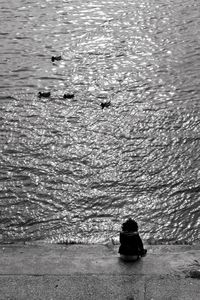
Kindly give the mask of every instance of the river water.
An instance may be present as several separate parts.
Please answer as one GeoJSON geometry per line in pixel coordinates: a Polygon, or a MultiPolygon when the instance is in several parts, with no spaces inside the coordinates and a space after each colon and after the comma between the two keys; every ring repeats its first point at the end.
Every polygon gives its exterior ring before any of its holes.
{"type": "Polygon", "coordinates": [[[0,0],[0,138],[0,242],[9,242],[43,240],[47,242],[71,242],[92,243],[105,242],[112,238],[117,240],[122,221],[131,216],[138,221],[142,238],[163,242],[197,242],[200,238],[200,76],[200,0],[94,0],[87,1],[75,0],[9,0],[0,0]],[[51,98],[37,98],[38,91],[51,91],[51,98]],[[74,99],[62,99],[65,92],[74,92],[74,99]],[[50,58],[54,55],[62,55],[62,60],[52,63],[50,58]],[[110,107],[102,109],[100,103],[111,101],[110,107]]]}

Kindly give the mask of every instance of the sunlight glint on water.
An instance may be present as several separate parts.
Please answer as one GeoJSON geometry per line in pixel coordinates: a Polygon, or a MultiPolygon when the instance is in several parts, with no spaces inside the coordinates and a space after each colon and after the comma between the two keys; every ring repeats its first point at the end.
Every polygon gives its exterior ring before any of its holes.
{"type": "Polygon", "coordinates": [[[139,222],[141,236],[145,239],[167,242],[181,241],[194,242],[199,240],[199,202],[200,182],[199,153],[200,133],[199,102],[200,71],[199,36],[199,1],[161,0],[92,1],[88,2],[75,0],[68,1],[42,0],[35,2],[20,0],[1,3],[0,62],[0,134],[1,138],[0,175],[0,238],[3,242],[37,240],[44,240],[48,242],[78,242],[89,243],[104,242],[112,238],[117,239],[121,224],[130,215],[139,222]],[[51,91],[51,98],[37,98],[38,91],[51,91]],[[62,60],[52,64],[51,59],[53,55],[62,55],[62,60]],[[68,92],[76,94],[73,99],[63,99],[63,94],[68,92]],[[100,103],[111,100],[111,106],[102,110],[100,103]]]}

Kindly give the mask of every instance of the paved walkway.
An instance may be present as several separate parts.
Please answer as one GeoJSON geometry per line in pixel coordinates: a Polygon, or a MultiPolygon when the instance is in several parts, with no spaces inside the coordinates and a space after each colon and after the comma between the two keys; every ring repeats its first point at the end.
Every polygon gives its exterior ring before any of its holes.
{"type": "Polygon", "coordinates": [[[149,300],[173,299],[188,300],[200,300],[200,279],[198,278],[200,271],[200,245],[192,246],[158,246],[147,246],[148,252],[146,257],[134,263],[125,263],[120,260],[117,253],[118,247],[111,245],[61,245],[37,244],[19,245],[0,245],[0,300],[33,300],[57,300],[88,300],[115,300],[138,300],[142,299],[149,300]]]}

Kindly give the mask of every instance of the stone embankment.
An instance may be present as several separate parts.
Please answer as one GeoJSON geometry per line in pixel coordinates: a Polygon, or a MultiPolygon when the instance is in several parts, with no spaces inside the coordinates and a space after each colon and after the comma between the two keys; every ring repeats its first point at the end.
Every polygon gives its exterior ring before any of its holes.
{"type": "Polygon", "coordinates": [[[200,299],[200,245],[147,245],[148,252],[147,256],[136,262],[132,263],[126,263],[120,260],[118,256],[118,246],[111,244],[104,245],[62,245],[40,244],[26,244],[0,245],[0,299],[18,300],[48,300],[80,300],[107,300],[124,300],[141,300],[139,299],[158,300],[165,299],[196,300],[200,299]]]}

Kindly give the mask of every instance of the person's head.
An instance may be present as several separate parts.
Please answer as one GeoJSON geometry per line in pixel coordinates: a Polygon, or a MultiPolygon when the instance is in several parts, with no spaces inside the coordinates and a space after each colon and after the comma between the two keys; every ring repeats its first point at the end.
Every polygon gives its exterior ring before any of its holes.
{"type": "Polygon", "coordinates": [[[133,232],[138,231],[138,226],[137,222],[133,220],[132,220],[130,217],[127,221],[122,224],[122,231],[124,231],[133,232]]]}

